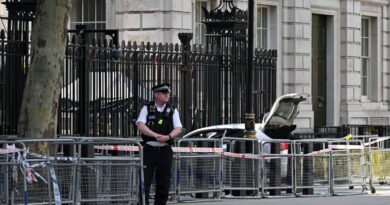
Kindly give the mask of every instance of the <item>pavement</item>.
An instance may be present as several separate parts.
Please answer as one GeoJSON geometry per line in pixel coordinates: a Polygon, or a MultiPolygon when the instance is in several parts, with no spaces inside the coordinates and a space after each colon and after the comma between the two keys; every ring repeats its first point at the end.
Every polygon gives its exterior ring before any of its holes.
{"type": "Polygon", "coordinates": [[[218,201],[208,202],[204,202],[198,203],[204,205],[390,205],[390,185],[384,185],[382,186],[379,185],[375,186],[376,192],[374,195],[369,192],[360,193],[358,192],[353,194],[349,193],[341,195],[333,196],[308,196],[294,197],[290,196],[282,197],[274,197],[255,199],[244,198],[242,199],[228,199],[224,198],[218,201]]]}

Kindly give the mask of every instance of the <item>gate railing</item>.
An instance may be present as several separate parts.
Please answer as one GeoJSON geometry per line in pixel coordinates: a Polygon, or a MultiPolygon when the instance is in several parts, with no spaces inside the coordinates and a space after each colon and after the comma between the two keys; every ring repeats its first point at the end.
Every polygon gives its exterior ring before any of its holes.
{"type": "MultiPolygon", "coordinates": [[[[180,44],[121,42],[121,45],[115,45],[113,41],[88,39],[81,39],[78,35],[73,35],[68,42],[64,64],[63,86],[60,99],[58,120],[59,124],[58,131],[60,135],[122,136],[133,136],[138,134],[134,123],[143,104],[152,99],[151,87],[157,83],[168,82],[172,87],[172,94],[171,103],[177,106],[181,115],[181,119],[187,130],[192,130],[197,128],[217,124],[242,122],[241,116],[231,114],[239,112],[231,103],[237,101],[240,95],[235,95],[234,92],[245,92],[245,90],[236,91],[238,86],[243,89],[244,85],[233,84],[229,80],[235,73],[226,65],[221,62],[217,51],[209,52],[200,46],[184,46],[180,44]],[[226,94],[216,103],[210,103],[209,92],[210,87],[218,88],[226,94]],[[187,61],[182,60],[184,53],[189,56],[187,61]],[[192,94],[188,96],[188,89],[192,94]],[[190,49],[185,52],[183,48],[190,49]],[[217,80],[223,78],[228,80],[217,80]]],[[[19,85],[23,83],[26,74],[18,71],[27,71],[29,64],[28,60],[17,61],[21,63],[14,64],[12,60],[15,56],[25,59],[29,59],[27,53],[19,53],[12,47],[20,45],[11,42],[4,33],[0,37],[0,74],[0,134],[16,134],[18,118],[18,106],[23,98],[15,96],[22,96],[22,89],[15,91],[8,83],[16,84],[9,79],[15,79],[19,85]],[[9,99],[16,99],[15,103],[8,103],[9,99]]],[[[272,50],[256,50],[254,70],[255,84],[254,102],[257,121],[261,121],[262,114],[269,110],[276,96],[276,51],[272,50]]],[[[230,57],[224,54],[224,58],[230,57]]]]}

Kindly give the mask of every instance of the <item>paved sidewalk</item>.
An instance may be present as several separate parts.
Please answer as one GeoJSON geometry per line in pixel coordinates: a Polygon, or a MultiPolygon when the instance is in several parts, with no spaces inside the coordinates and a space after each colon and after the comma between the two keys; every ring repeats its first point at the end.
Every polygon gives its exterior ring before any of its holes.
{"type": "Polygon", "coordinates": [[[202,202],[199,204],[206,205],[390,205],[390,185],[382,186],[377,185],[376,188],[376,194],[367,193],[351,195],[330,196],[322,196],[290,197],[286,197],[282,198],[278,197],[273,198],[251,199],[223,199],[219,201],[213,202],[202,202]]]}

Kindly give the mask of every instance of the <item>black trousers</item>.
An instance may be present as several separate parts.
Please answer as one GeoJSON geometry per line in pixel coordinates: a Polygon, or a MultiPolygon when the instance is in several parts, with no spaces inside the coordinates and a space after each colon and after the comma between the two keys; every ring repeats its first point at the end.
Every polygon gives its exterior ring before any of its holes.
{"type": "Polygon", "coordinates": [[[170,184],[172,161],[172,156],[173,154],[172,149],[169,145],[161,147],[153,147],[149,145],[145,145],[143,151],[144,169],[145,191],[146,205],[149,205],[149,201],[150,189],[152,182],[154,176],[156,184],[156,189],[155,196],[154,205],[166,205],[168,198],[170,184]]]}

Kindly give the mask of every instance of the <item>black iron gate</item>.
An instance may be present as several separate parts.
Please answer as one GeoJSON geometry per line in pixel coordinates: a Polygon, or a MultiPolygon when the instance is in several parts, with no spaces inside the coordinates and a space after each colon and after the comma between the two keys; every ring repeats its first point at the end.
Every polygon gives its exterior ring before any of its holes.
{"type": "MultiPolygon", "coordinates": [[[[241,115],[221,115],[221,113],[241,113],[240,105],[245,103],[236,103],[236,108],[229,105],[232,101],[241,102],[243,81],[221,81],[221,73],[227,76],[239,76],[240,70],[233,73],[223,73],[220,68],[225,66],[216,52],[207,52],[199,46],[193,46],[190,52],[189,65],[183,65],[183,46],[176,44],[126,43],[122,42],[120,49],[112,43],[92,41],[84,51],[85,45],[77,44],[75,35],[68,48],[64,77],[64,86],[61,97],[61,113],[59,121],[59,134],[79,134],[81,122],[80,120],[81,112],[89,112],[89,135],[98,136],[127,136],[136,134],[134,123],[140,109],[145,102],[152,100],[151,87],[157,83],[168,82],[172,85],[172,103],[178,106],[180,111],[190,108],[190,115],[181,115],[182,120],[190,122],[189,130],[204,126],[223,123],[241,122],[241,115]],[[184,79],[182,72],[185,66],[190,67],[190,76],[192,96],[185,95],[188,84],[184,79]],[[87,98],[88,110],[81,109],[82,89],[89,89],[89,97],[87,98]],[[80,68],[88,70],[88,86],[82,84],[79,75],[80,68]],[[229,99],[222,96],[219,101],[213,101],[215,93],[210,93],[210,89],[214,92],[230,92],[229,99]],[[225,103],[226,106],[221,106],[217,103],[225,103]],[[192,104],[181,103],[186,100],[192,104]],[[213,106],[204,106],[213,102],[213,106]],[[236,96],[233,92],[239,92],[236,96]]],[[[259,121],[264,113],[269,110],[275,98],[276,66],[275,52],[267,50],[256,51],[255,63],[255,88],[260,91],[255,99],[255,110],[259,121]]],[[[230,58],[227,54],[224,58],[230,58]]]]}
{"type": "Polygon", "coordinates": [[[5,5],[8,11],[8,17],[1,17],[2,24],[5,28],[1,31],[0,38],[0,51],[1,49],[0,63],[0,133],[12,134],[16,134],[19,113],[21,106],[24,88],[30,61],[29,54],[29,40],[32,22],[34,15],[36,3],[30,1],[22,2],[19,0],[6,0],[3,4],[5,5]]]}
{"type": "Polygon", "coordinates": [[[205,95],[203,102],[203,107],[207,112],[202,113],[206,121],[201,125],[214,124],[222,124],[243,122],[245,110],[245,95],[247,94],[245,88],[245,76],[247,64],[247,12],[238,8],[230,1],[221,0],[219,5],[214,9],[208,12],[204,7],[205,18],[203,22],[206,27],[206,52],[216,56],[219,66],[215,69],[208,69],[205,74],[206,83],[209,84],[204,91],[205,95]]]}
{"type": "MultiPolygon", "coordinates": [[[[140,109],[145,102],[152,100],[151,86],[165,81],[172,85],[172,103],[178,106],[183,123],[188,130],[210,125],[228,123],[241,123],[243,119],[245,87],[243,79],[246,62],[246,36],[243,22],[234,23],[238,26],[236,30],[224,36],[214,36],[209,32],[219,32],[221,28],[212,29],[213,23],[208,24],[208,40],[210,47],[204,47],[196,45],[189,46],[190,34],[181,34],[182,44],[175,44],[123,42],[119,45],[115,41],[82,38],[77,32],[72,34],[68,42],[64,64],[63,86],[60,99],[58,133],[62,135],[119,136],[132,136],[138,134],[134,124],[140,109]]],[[[16,134],[17,121],[21,102],[22,93],[22,89],[15,90],[9,87],[14,84],[23,85],[29,61],[28,42],[19,38],[15,39],[2,31],[0,42],[0,62],[1,70],[0,92],[2,97],[0,102],[1,126],[0,134],[16,134]],[[21,44],[25,52],[16,57],[22,60],[10,60],[13,55],[13,49],[17,49],[21,44]],[[9,98],[13,96],[15,102],[10,103],[9,98]]],[[[260,122],[263,114],[269,110],[276,97],[276,50],[259,50],[255,52],[254,74],[254,109],[256,116],[256,121],[260,122]]],[[[246,13],[238,13],[242,17],[246,13]]]]}

